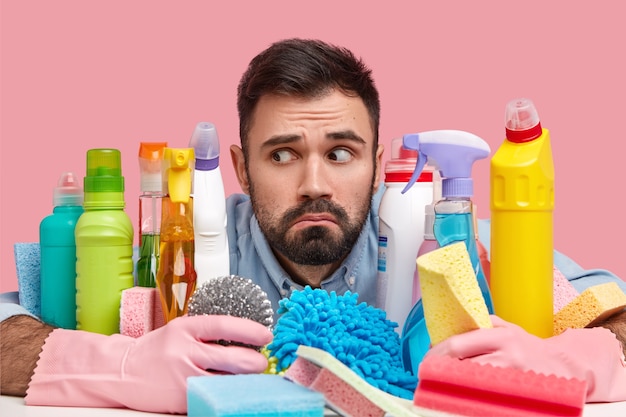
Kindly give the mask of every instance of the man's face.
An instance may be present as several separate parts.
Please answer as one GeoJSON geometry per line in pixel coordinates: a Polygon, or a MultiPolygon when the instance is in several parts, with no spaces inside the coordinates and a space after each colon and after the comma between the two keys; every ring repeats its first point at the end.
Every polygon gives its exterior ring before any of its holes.
{"type": "Polygon", "coordinates": [[[250,194],[254,213],[271,247],[292,262],[302,265],[324,265],[337,262],[347,255],[358,237],[369,212],[372,194],[378,186],[382,146],[373,154],[373,133],[367,109],[360,98],[350,97],[338,91],[334,91],[320,98],[304,99],[275,95],[263,96],[257,104],[248,139],[247,167],[242,167],[242,161],[233,156],[242,188],[250,194]]]}

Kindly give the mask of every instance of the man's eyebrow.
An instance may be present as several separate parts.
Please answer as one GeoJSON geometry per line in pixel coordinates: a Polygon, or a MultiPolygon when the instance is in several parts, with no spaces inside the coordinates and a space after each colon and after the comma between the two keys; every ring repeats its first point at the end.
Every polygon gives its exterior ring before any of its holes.
{"type": "MultiPolygon", "coordinates": [[[[302,139],[302,135],[292,134],[285,134],[283,135],[276,135],[272,136],[264,142],[262,143],[261,147],[264,148],[277,146],[286,144],[296,142],[302,139]]],[[[337,140],[341,140],[346,139],[354,141],[360,144],[366,144],[366,141],[360,136],[351,130],[344,130],[342,131],[329,132],[326,136],[327,138],[337,140]]]]}
{"type": "Polygon", "coordinates": [[[347,130],[332,132],[329,133],[325,136],[332,139],[348,139],[357,142],[361,144],[366,144],[366,141],[360,136],[353,131],[354,130],[347,130]]]}
{"type": "Polygon", "coordinates": [[[301,135],[291,134],[286,134],[284,135],[276,135],[272,136],[264,142],[262,143],[261,147],[263,148],[272,147],[285,144],[292,143],[302,139],[301,135]]]}

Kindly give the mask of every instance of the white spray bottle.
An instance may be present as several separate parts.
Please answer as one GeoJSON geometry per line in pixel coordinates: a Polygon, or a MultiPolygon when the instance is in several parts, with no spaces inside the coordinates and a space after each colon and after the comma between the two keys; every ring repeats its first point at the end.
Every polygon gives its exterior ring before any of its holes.
{"type": "Polygon", "coordinates": [[[193,183],[193,222],[195,237],[195,268],[197,275],[197,285],[199,286],[210,279],[230,274],[229,248],[226,225],[227,221],[224,186],[219,165],[219,141],[217,131],[212,122],[201,122],[196,125],[188,147],[194,148],[195,156],[195,165],[193,183]]]}

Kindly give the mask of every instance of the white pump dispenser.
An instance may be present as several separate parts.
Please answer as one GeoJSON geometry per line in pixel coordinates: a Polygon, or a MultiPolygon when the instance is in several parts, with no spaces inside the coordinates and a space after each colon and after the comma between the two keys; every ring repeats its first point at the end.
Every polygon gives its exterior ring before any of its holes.
{"type": "Polygon", "coordinates": [[[208,280],[222,276],[228,276],[230,272],[229,246],[226,227],[227,222],[224,186],[219,165],[219,140],[215,126],[209,122],[198,123],[190,140],[189,147],[193,147],[196,156],[193,183],[193,222],[195,238],[195,259],[194,264],[197,275],[197,287],[208,280]]]}

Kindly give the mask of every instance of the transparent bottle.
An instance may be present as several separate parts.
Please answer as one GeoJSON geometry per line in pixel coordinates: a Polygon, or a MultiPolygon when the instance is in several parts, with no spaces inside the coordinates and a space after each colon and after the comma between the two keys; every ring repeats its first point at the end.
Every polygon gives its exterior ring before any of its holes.
{"type": "Polygon", "coordinates": [[[161,169],[163,154],[163,149],[167,146],[167,142],[141,142],[139,150],[140,181],[139,212],[139,256],[136,269],[138,286],[147,287],[156,287],[156,277],[159,259],[159,253],[162,198],[163,199],[161,169]]]}
{"type": "Polygon", "coordinates": [[[159,265],[157,273],[157,286],[160,296],[164,318],[166,322],[187,313],[189,299],[195,290],[197,277],[194,264],[194,253],[193,200],[190,195],[192,184],[192,177],[194,153],[193,148],[165,148],[163,163],[163,189],[168,191],[162,201],[162,220],[160,242],[160,252],[159,265]]]}
{"type": "Polygon", "coordinates": [[[434,234],[440,247],[446,246],[452,243],[460,241],[465,242],[476,277],[489,313],[493,315],[494,309],[490,289],[483,271],[477,248],[474,224],[471,183],[471,178],[468,182],[463,178],[456,178],[452,179],[444,179],[442,185],[442,198],[434,207],[435,213],[434,234]]]}

